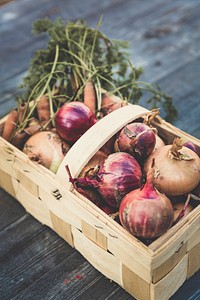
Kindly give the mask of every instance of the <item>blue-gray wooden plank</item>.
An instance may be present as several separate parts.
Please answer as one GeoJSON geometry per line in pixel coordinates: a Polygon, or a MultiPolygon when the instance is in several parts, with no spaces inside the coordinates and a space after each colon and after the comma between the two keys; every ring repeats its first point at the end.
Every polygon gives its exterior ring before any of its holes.
{"type": "MultiPolygon", "coordinates": [[[[19,0],[0,7],[0,62],[0,115],[6,114],[15,104],[14,98],[17,93],[17,87],[26,73],[30,59],[36,49],[45,47],[46,39],[42,37],[34,37],[31,33],[31,24],[35,19],[47,16],[53,19],[60,15],[64,20],[86,19],[89,26],[95,27],[98,20],[103,15],[102,31],[111,38],[128,40],[130,44],[130,53],[133,63],[143,66],[145,70],[144,79],[150,82],[156,82],[168,93],[172,96],[180,114],[174,125],[195,136],[200,137],[200,124],[199,120],[200,106],[200,91],[198,87],[200,74],[200,17],[200,1],[161,0],[145,1],[133,0],[101,0],[86,0],[82,6],[79,0],[19,0]]],[[[43,226],[29,215],[23,209],[11,196],[0,190],[0,285],[0,294],[3,299],[72,299],[76,300],[97,299],[134,299],[116,284],[111,282],[91,266],[77,251],[73,249],[47,227],[43,226]]],[[[175,300],[198,299],[199,295],[200,270],[180,288],[171,299],[175,300]]]]}
{"type": "MultiPolygon", "coordinates": [[[[124,39],[130,41],[130,56],[136,65],[142,65],[145,71],[143,79],[149,82],[161,82],[164,91],[168,92],[173,98],[174,102],[178,107],[182,99],[176,96],[176,89],[170,89],[174,84],[173,80],[168,80],[168,85],[163,86],[161,81],[165,81],[165,77],[170,78],[169,74],[174,73],[181,68],[181,72],[186,75],[184,84],[182,86],[183,93],[187,94],[187,84],[191,84],[187,79],[188,74],[185,68],[186,64],[195,64],[200,54],[199,50],[200,42],[199,35],[200,21],[199,17],[200,13],[200,3],[197,1],[142,1],[116,1],[113,5],[112,1],[95,2],[87,0],[85,7],[80,7],[80,1],[43,1],[42,11],[39,6],[40,1],[35,1],[30,4],[30,1],[21,0],[21,6],[11,3],[8,10],[5,5],[0,13],[1,21],[0,34],[4,42],[0,48],[0,55],[2,59],[0,75],[1,91],[0,103],[4,104],[4,111],[1,109],[1,116],[9,111],[15,103],[14,96],[17,92],[17,87],[26,73],[30,59],[36,49],[45,47],[46,41],[43,37],[33,37],[31,33],[31,24],[37,18],[48,16],[52,18],[60,15],[65,20],[74,20],[84,16],[90,26],[95,26],[101,14],[103,17],[103,21],[101,29],[111,38],[124,39]],[[13,30],[12,24],[16,24],[15,26],[16,30],[13,30]],[[126,17],[120,12],[124,10],[126,17]]],[[[194,129],[194,135],[198,137],[200,136],[198,112],[200,109],[200,103],[196,108],[196,113],[191,120],[191,125],[194,129]]],[[[175,124],[178,124],[182,130],[192,133],[192,130],[188,130],[186,126],[182,126],[182,122],[178,120],[175,124]]],[[[196,68],[196,72],[193,76],[192,81],[198,81],[199,74],[200,70],[196,68]]],[[[199,88],[192,93],[196,99],[199,99],[199,88]]]]}

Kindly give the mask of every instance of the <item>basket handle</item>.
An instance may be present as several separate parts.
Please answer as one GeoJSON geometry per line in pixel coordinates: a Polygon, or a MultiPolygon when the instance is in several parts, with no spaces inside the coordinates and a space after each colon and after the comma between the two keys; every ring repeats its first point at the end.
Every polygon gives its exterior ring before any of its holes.
{"type": "Polygon", "coordinates": [[[129,105],[120,108],[116,110],[104,117],[95,124],[84,133],[70,149],[67,153],[62,162],[56,174],[56,180],[66,188],[70,189],[71,184],[69,181],[68,175],[65,167],[68,166],[73,177],[77,177],[83,168],[96,152],[98,150],[115,134],[127,124],[135,119],[140,117],[150,111],[138,105],[127,104],[129,105]]]}

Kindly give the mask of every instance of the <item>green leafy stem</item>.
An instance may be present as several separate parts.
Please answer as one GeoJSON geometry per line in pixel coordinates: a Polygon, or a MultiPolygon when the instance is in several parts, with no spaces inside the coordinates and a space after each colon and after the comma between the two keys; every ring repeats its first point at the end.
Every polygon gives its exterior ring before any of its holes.
{"type": "MultiPolygon", "coordinates": [[[[171,97],[164,92],[156,85],[139,80],[143,72],[143,69],[134,67],[129,58],[128,53],[128,43],[124,41],[111,40],[106,36],[99,29],[102,23],[102,17],[99,21],[95,29],[88,27],[85,21],[81,20],[74,22],[69,21],[65,23],[58,17],[54,22],[47,18],[36,20],[33,24],[33,33],[39,35],[47,35],[48,39],[47,47],[36,51],[30,63],[27,76],[23,78],[20,88],[22,90],[21,95],[17,100],[27,102],[40,98],[45,93],[49,94],[52,119],[59,106],[61,105],[60,99],[67,101],[72,101],[76,98],[79,101],[83,101],[83,93],[84,87],[88,80],[92,80],[97,93],[97,101],[99,108],[101,101],[101,90],[103,89],[115,94],[133,104],[138,103],[143,99],[150,109],[157,108],[162,106],[166,114],[165,118],[172,122],[178,114],[173,104],[171,97]]],[[[28,113],[25,121],[30,119],[35,107],[36,101],[28,113]]]]}

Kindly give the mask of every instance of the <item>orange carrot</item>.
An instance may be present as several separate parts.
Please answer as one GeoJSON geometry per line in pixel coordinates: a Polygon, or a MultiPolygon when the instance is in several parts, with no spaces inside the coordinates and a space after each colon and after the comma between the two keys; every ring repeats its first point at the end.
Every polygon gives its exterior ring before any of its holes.
{"type": "Polygon", "coordinates": [[[26,132],[22,131],[23,132],[16,132],[12,140],[12,145],[13,145],[19,149],[22,150],[23,147],[25,143],[29,137],[29,136],[26,132]]]}
{"type": "Polygon", "coordinates": [[[16,132],[12,140],[12,144],[19,149],[21,149],[22,150],[25,143],[29,138],[29,137],[38,132],[41,130],[41,126],[38,120],[37,119],[33,119],[29,122],[28,127],[27,127],[22,131],[20,131],[16,132]]]}
{"type": "Polygon", "coordinates": [[[4,122],[0,123],[0,136],[2,136],[3,129],[4,127],[4,123],[2,123],[4,122]]]}
{"type": "Polygon", "coordinates": [[[77,81],[73,73],[72,72],[70,76],[71,78],[71,85],[74,92],[76,94],[79,88],[78,82],[77,81]]]}
{"type": "Polygon", "coordinates": [[[9,141],[13,134],[16,127],[16,126],[18,119],[18,111],[16,110],[12,110],[8,115],[8,116],[4,124],[3,133],[2,131],[2,136],[5,140],[9,141]]]}
{"type": "Polygon", "coordinates": [[[41,129],[41,125],[39,124],[36,124],[32,125],[24,129],[24,133],[25,132],[30,136],[40,131],[41,129]]]}
{"type": "Polygon", "coordinates": [[[93,81],[87,81],[87,82],[84,89],[84,104],[88,106],[92,111],[95,115],[96,111],[96,94],[94,86],[92,82],[93,81]]]}
{"type": "Polygon", "coordinates": [[[41,97],[38,102],[36,107],[39,121],[40,121],[41,125],[45,125],[49,122],[51,117],[50,112],[50,108],[49,99],[47,95],[45,95],[41,97]]]}
{"type": "Polygon", "coordinates": [[[103,117],[104,116],[117,109],[126,105],[127,105],[126,101],[112,94],[106,93],[108,92],[103,92],[102,97],[101,112],[103,113],[103,117]]]}
{"type": "Polygon", "coordinates": [[[19,108],[19,119],[18,117],[19,121],[19,123],[20,125],[23,121],[25,117],[24,115],[26,107],[26,104],[24,103],[20,103],[19,108]]]}

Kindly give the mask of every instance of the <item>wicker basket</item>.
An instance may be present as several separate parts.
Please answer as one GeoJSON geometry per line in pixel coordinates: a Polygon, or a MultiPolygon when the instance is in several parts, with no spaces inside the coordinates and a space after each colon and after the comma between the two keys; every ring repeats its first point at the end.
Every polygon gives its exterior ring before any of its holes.
{"type": "MultiPolygon", "coordinates": [[[[148,246],[144,244],[130,234],[117,223],[87,199],[76,192],[68,181],[68,177],[65,167],[67,163],[73,176],[77,176],[83,167],[98,149],[102,147],[107,140],[122,128],[126,124],[148,112],[145,108],[131,104],[115,111],[102,119],[86,132],[75,144],[66,155],[57,173],[54,174],[45,168],[29,160],[27,156],[11,144],[0,138],[0,186],[20,202],[29,213],[42,223],[50,227],[73,247],[79,251],[91,264],[103,274],[117,283],[138,300],[169,299],[187,279],[193,275],[200,267],[200,204],[166,233],[148,246]]],[[[199,140],[183,132],[158,117],[154,124],[158,129],[160,136],[170,144],[176,135],[191,141],[200,146],[199,140]]],[[[0,122],[3,126],[4,119],[0,122]]]]}

